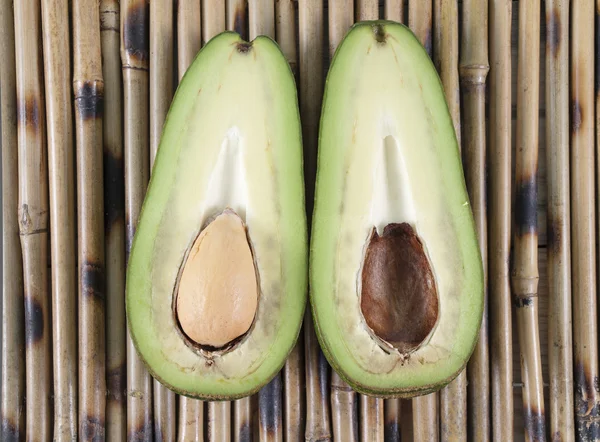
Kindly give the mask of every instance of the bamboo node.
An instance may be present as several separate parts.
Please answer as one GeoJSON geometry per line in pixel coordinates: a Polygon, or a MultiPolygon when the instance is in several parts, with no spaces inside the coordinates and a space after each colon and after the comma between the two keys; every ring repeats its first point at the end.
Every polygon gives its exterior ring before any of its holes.
{"type": "Polygon", "coordinates": [[[486,83],[487,75],[489,71],[489,65],[479,64],[471,64],[469,65],[461,65],[459,68],[459,72],[461,79],[461,83],[468,85],[482,85],[486,83]]]}

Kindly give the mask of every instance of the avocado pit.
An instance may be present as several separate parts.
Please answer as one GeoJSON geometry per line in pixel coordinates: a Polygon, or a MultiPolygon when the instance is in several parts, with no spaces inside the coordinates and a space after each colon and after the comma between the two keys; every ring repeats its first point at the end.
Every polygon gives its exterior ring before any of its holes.
{"type": "Polygon", "coordinates": [[[433,272],[422,243],[409,223],[391,223],[385,226],[381,237],[374,228],[369,238],[362,268],[361,280],[360,305],[364,319],[371,331],[381,340],[401,353],[406,354],[418,348],[434,328],[438,318],[439,304],[437,289],[433,272]]]}
{"type": "Polygon", "coordinates": [[[258,304],[258,283],[253,257],[242,219],[232,210],[227,208],[202,230],[192,244],[183,262],[175,289],[175,316],[182,332],[192,345],[206,351],[218,350],[230,347],[249,331],[255,318],[258,304]]]}

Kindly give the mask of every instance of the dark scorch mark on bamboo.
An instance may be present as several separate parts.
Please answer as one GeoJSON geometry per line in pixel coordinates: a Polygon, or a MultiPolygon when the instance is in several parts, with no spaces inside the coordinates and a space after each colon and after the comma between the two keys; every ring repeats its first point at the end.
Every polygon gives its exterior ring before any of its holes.
{"type": "Polygon", "coordinates": [[[105,439],[105,425],[103,420],[96,417],[87,416],[81,423],[80,431],[82,440],[90,441],[95,442],[103,442],[105,439]]]}
{"type": "Polygon", "coordinates": [[[18,125],[21,127],[30,127],[36,130],[40,130],[40,103],[35,95],[31,94],[26,96],[25,100],[18,99],[17,117],[18,125]]]}
{"type": "Polygon", "coordinates": [[[516,189],[515,202],[515,218],[517,233],[520,236],[537,232],[537,173],[535,172],[530,176],[518,181],[516,189]]]}
{"type": "Polygon", "coordinates": [[[16,426],[5,417],[2,421],[0,435],[0,440],[4,442],[19,442],[25,439],[25,435],[19,432],[16,426]]]}
{"type": "Polygon", "coordinates": [[[239,431],[238,438],[239,436],[239,442],[251,442],[252,440],[252,436],[250,426],[248,422],[244,422],[241,427],[239,431]]]}
{"type": "MultiPolygon", "coordinates": [[[[385,423],[384,432],[384,442],[399,442],[401,439],[400,428],[397,418],[391,419],[386,419],[385,423]]],[[[354,414],[355,409],[352,413],[354,414]]]]}
{"type": "Polygon", "coordinates": [[[242,39],[247,39],[246,30],[247,26],[246,25],[247,22],[246,17],[246,2],[242,2],[241,7],[236,9],[234,12],[234,17],[233,30],[240,35],[242,39]]]}
{"type": "Polygon", "coordinates": [[[127,439],[130,442],[153,442],[153,426],[152,421],[148,421],[143,423],[137,428],[130,432],[127,439]]]}
{"type": "Polygon", "coordinates": [[[429,57],[432,57],[432,32],[431,27],[429,27],[426,32],[425,40],[424,41],[424,45],[423,45],[429,57]]]}
{"type": "Polygon", "coordinates": [[[107,378],[108,400],[113,402],[120,403],[124,403],[125,399],[126,377],[126,367],[124,363],[108,371],[107,378]]]}
{"type": "Polygon", "coordinates": [[[571,129],[574,134],[580,129],[583,119],[583,112],[580,103],[576,100],[574,100],[571,107],[571,129]]]}
{"type": "Polygon", "coordinates": [[[542,409],[541,411],[530,405],[525,407],[524,414],[524,427],[526,434],[528,434],[530,441],[535,442],[541,442],[546,440],[545,419],[544,412],[542,409]]]}
{"type": "Polygon", "coordinates": [[[551,12],[546,16],[546,40],[547,50],[555,57],[556,57],[560,48],[561,30],[560,16],[558,10],[554,7],[551,12]]]}
{"type": "MultiPolygon", "coordinates": [[[[149,2],[142,0],[132,6],[126,15],[126,21],[123,27],[123,42],[125,51],[129,56],[143,64],[147,64],[149,59],[149,2]]],[[[138,69],[147,70],[147,68],[138,67],[138,69]]],[[[133,66],[126,66],[132,69],[133,66]]]]}
{"type": "Polygon", "coordinates": [[[28,346],[33,346],[42,340],[44,333],[44,315],[42,307],[38,300],[26,294],[24,298],[25,310],[25,341],[28,346]]]}
{"type": "Polygon", "coordinates": [[[91,296],[98,299],[100,302],[104,302],[105,292],[105,276],[104,267],[96,263],[88,262],[84,262],[81,269],[81,277],[83,289],[83,294],[86,296],[91,296]]]}
{"type": "Polygon", "coordinates": [[[323,352],[319,346],[318,351],[318,370],[319,382],[320,382],[319,386],[322,397],[327,398],[329,394],[328,389],[329,384],[328,373],[329,366],[326,358],[325,357],[323,352]]]}
{"type": "Polygon", "coordinates": [[[599,381],[596,375],[592,381],[590,371],[585,369],[583,363],[577,363],[575,369],[575,403],[577,439],[583,441],[600,440],[600,404],[594,402],[595,393],[600,393],[600,388],[599,381]]]}
{"type": "Polygon", "coordinates": [[[105,231],[109,233],[115,223],[123,218],[125,205],[124,180],[124,169],[122,157],[116,157],[106,150],[104,151],[104,190],[105,212],[105,231]]]}
{"type": "Polygon", "coordinates": [[[259,407],[260,425],[269,435],[276,435],[281,421],[282,407],[282,390],[281,375],[278,373],[268,384],[259,391],[259,407]]]}
{"type": "Polygon", "coordinates": [[[561,218],[555,218],[549,215],[547,221],[547,242],[548,250],[550,254],[556,255],[560,254],[562,246],[562,233],[564,226],[564,220],[561,218]]]}
{"type": "Polygon", "coordinates": [[[84,121],[93,120],[102,116],[103,112],[103,83],[94,81],[84,81],[75,93],[75,105],[78,113],[84,121]]]}

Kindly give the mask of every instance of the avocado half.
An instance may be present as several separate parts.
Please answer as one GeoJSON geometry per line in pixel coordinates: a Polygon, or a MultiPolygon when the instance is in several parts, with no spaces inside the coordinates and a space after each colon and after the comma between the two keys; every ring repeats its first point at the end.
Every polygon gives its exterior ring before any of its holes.
{"type": "Polygon", "coordinates": [[[428,55],[412,32],[402,24],[386,21],[369,21],[354,25],[336,51],[327,78],[321,116],[316,190],[310,253],[310,298],[315,326],[320,344],[328,360],[337,373],[357,391],[378,397],[410,397],[435,391],[448,383],[459,374],[469,359],[477,340],[483,312],[483,271],[473,218],[466,189],[458,144],[440,80],[428,55]]]}
{"type": "Polygon", "coordinates": [[[263,35],[248,43],[232,32],[224,32],[209,41],[197,56],[179,85],[167,117],[128,262],[126,290],[126,306],[129,329],[137,351],[153,376],[173,391],[190,397],[208,400],[229,400],[253,394],[273,378],[283,365],[299,334],[307,297],[307,229],[305,211],[301,130],[295,84],[289,65],[275,42],[263,35]]]}

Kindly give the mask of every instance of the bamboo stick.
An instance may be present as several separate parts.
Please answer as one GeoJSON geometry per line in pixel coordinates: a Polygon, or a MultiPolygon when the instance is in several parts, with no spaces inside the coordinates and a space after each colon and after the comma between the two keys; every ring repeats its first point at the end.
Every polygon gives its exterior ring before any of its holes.
{"type": "Polygon", "coordinates": [[[0,118],[2,157],[2,314],[2,327],[1,332],[2,342],[1,359],[0,440],[19,440],[25,439],[25,416],[22,409],[25,398],[25,364],[24,311],[22,259],[17,212],[19,198],[18,193],[19,178],[18,173],[17,118],[14,21],[12,0],[3,0],[0,4],[0,77],[0,118]]]}
{"type": "Polygon", "coordinates": [[[490,3],[490,58],[491,66],[489,79],[490,99],[489,107],[490,111],[489,162],[490,177],[489,198],[490,229],[489,240],[489,285],[490,339],[492,406],[492,422],[493,440],[511,442],[513,438],[513,399],[512,328],[511,295],[509,275],[511,212],[511,55],[511,30],[512,0],[497,0],[490,3]]]}
{"type": "Polygon", "coordinates": [[[48,245],[48,184],[46,156],[45,109],[43,90],[43,80],[40,4],[34,0],[14,1],[14,14],[17,93],[19,193],[18,206],[19,229],[22,249],[24,279],[26,391],[26,439],[43,441],[51,439],[51,384],[50,321],[47,269],[48,265],[47,249],[48,245]]]}
{"type": "Polygon", "coordinates": [[[223,401],[219,402],[209,402],[208,413],[208,441],[213,442],[213,441],[228,442],[231,440],[231,402],[227,401],[223,401]]]}
{"type": "Polygon", "coordinates": [[[202,442],[204,439],[204,402],[199,400],[188,398],[184,396],[179,396],[179,411],[178,416],[179,420],[178,433],[178,442],[187,442],[191,441],[202,442]]]}
{"type": "MultiPolygon", "coordinates": [[[[179,0],[177,4],[177,33],[178,77],[180,81],[201,47],[201,9],[199,0],[179,0]]],[[[180,442],[195,441],[202,441],[204,429],[204,402],[181,395],[177,397],[179,401],[177,440],[180,442]]]]}
{"type": "MultiPolygon", "coordinates": [[[[230,424],[231,418],[231,402],[208,402],[208,441],[229,441],[231,438],[230,424]]],[[[202,20],[203,42],[206,43],[214,36],[224,31],[226,27],[226,19],[225,2],[216,2],[209,0],[203,0],[202,7],[202,20]]]]}
{"type": "Polygon", "coordinates": [[[54,392],[54,441],[71,441],[77,439],[77,386],[78,374],[77,351],[77,301],[75,216],[75,196],[72,119],[70,85],[71,72],[69,27],[59,25],[69,21],[68,3],[64,0],[42,2],[42,15],[45,89],[46,93],[49,190],[52,297],[53,365],[54,392]]]}
{"type": "Polygon", "coordinates": [[[432,56],[432,17],[433,13],[432,4],[432,0],[409,0],[408,17],[409,26],[415,34],[430,56],[432,56]]]}
{"type": "Polygon", "coordinates": [[[281,0],[276,2],[275,6],[276,22],[276,39],[289,64],[295,78],[297,78],[298,72],[298,57],[296,33],[296,15],[295,11],[294,0],[281,0]]]}
{"type": "MultiPolygon", "coordinates": [[[[427,395],[417,397],[413,399],[413,417],[414,435],[415,441],[435,441],[439,439],[438,422],[438,393],[432,393],[427,395]]],[[[409,0],[408,22],[411,29],[415,34],[430,56],[432,55],[432,4],[431,0],[409,0]]]]}
{"type": "MultiPolygon", "coordinates": [[[[298,4],[299,24],[299,72],[300,110],[303,129],[304,161],[304,173],[306,185],[306,196],[305,196],[308,225],[311,225],[314,196],[314,186],[316,171],[319,119],[323,89],[323,63],[324,13],[323,3],[317,0],[300,0],[298,4]]],[[[319,346],[315,333],[310,306],[307,306],[304,321],[305,364],[306,380],[306,402],[307,406],[305,438],[306,442],[331,440],[330,411],[328,393],[328,376],[329,366],[319,346]]]]}
{"type": "Polygon", "coordinates": [[[202,27],[203,43],[207,42],[213,37],[219,33],[224,31],[226,26],[225,15],[225,2],[221,1],[202,0],[202,27]]]}
{"type": "MultiPolygon", "coordinates": [[[[160,140],[164,121],[170,105],[173,94],[173,46],[174,42],[173,15],[173,2],[169,0],[153,0],[150,4],[150,67],[149,71],[150,85],[150,168],[151,172],[160,140]]],[[[154,432],[155,441],[163,440],[168,441],[174,440],[176,436],[176,403],[177,399],[175,393],[163,385],[157,380],[153,378],[154,432]]]]}
{"type": "Polygon", "coordinates": [[[539,59],[540,1],[519,2],[518,76],[517,97],[517,139],[515,167],[516,184],[515,211],[514,259],[511,275],[521,355],[521,361],[525,431],[526,440],[543,440],[545,436],[545,426],[542,373],[538,323],[538,305],[537,292],[539,276],[538,269],[537,207],[537,171],[538,155],[539,59]]]}
{"type": "Polygon", "coordinates": [[[329,55],[330,61],[333,57],[336,49],[354,22],[354,5],[352,0],[330,0],[329,5],[328,25],[329,35],[329,55]]]}
{"type": "MultiPolygon", "coordinates": [[[[283,379],[284,388],[283,397],[283,430],[284,440],[291,442],[300,442],[304,440],[306,403],[303,393],[304,379],[304,341],[301,333],[297,342],[287,359],[281,374],[283,379]]],[[[277,41],[289,64],[295,78],[298,79],[298,56],[296,26],[296,12],[293,0],[281,0],[276,3],[276,33],[277,41]]]]}
{"type": "Polygon", "coordinates": [[[482,257],[484,273],[484,313],[477,344],[468,364],[467,374],[469,386],[467,390],[468,413],[470,422],[477,423],[469,428],[472,439],[484,442],[489,440],[491,433],[490,427],[489,364],[487,314],[487,240],[485,164],[486,158],[485,107],[485,84],[489,66],[488,57],[487,0],[464,0],[463,5],[461,49],[459,72],[461,83],[463,130],[462,138],[463,148],[463,158],[465,165],[465,177],[482,257]]]}
{"type": "Polygon", "coordinates": [[[346,441],[350,442],[354,441],[359,442],[358,411],[357,396],[353,389],[340,378],[335,371],[332,371],[331,388],[331,401],[333,434],[333,439],[337,441],[346,441]]]}
{"type": "Polygon", "coordinates": [[[413,404],[413,422],[414,442],[434,442],[439,439],[438,422],[438,396],[435,392],[427,395],[414,398],[412,402],[413,404]]]}
{"type": "Polygon", "coordinates": [[[253,432],[252,411],[252,397],[246,397],[233,402],[233,411],[234,423],[232,429],[234,442],[245,442],[251,440],[253,432]]]}
{"type": "MultiPolygon", "coordinates": [[[[366,441],[372,441],[383,440],[384,434],[384,403],[383,399],[362,395],[359,395],[360,411],[360,418],[361,440],[366,441]]],[[[357,0],[356,15],[356,21],[375,20],[379,19],[378,0],[357,0]]],[[[347,417],[353,417],[350,413],[347,417]]],[[[336,414],[336,409],[332,411],[336,414]]]]}
{"type": "MultiPolygon", "coordinates": [[[[123,104],[124,128],[125,204],[126,246],[125,255],[127,263],[149,175],[149,142],[148,117],[149,99],[148,95],[149,85],[148,74],[149,44],[148,33],[149,5],[143,0],[127,0],[122,2],[121,25],[121,59],[124,85],[123,104]]],[[[151,378],[139,357],[128,333],[127,347],[127,439],[153,441],[152,396],[151,378]]]]}
{"type": "Polygon", "coordinates": [[[572,172],[571,191],[572,199],[573,301],[573,331],[576,435],[579,440],[600,440],[600,393],[597,389],[600,375],[598,364],[598,327],[597,322],[596,247],[594,132],[594,109],[593,105],[594,85],[594,7],[591,1],[572,0],[571,73],[571,160],[572,172]]]}
{"type": "Polygon", "coordinates": [[[379,17],[379,9],[378,0],[356,0],[356,12],[355,10],[356,17],[356,21],[371,20],[377,20],[379,17]]]}
{"type": "MultiPolygon", "coordinates": [[[[460,91],[458,69],[459,37],[458,2],[454,0],[434,0],[435,12],[435,37],[434,42],[435,56],[449,109],[458,142],[459,148],[461,147],[460,101],[460,91]]],[[[451,383],[440,391],[440,420],[441,440],[446,441],[456,441],[467,440],[467,371],[462,371],[451,383]]]]}
{"type": "Polygon", "coordinates": [[[227,0],[226,7],[226,25],[228,30],[232,30],[239,34],[243,40],[248,40],[248,33],[247,0],[227,0]]]}
{"type": "Polygon", "coordinates": [[[436,69],[441,75],[441,59],[442,53],[440,44],[449,44],[443,38],[443,33],[442,29],[444,17],[442,13],[442,0],[433,0],[433,57],[433,61],[436,69]]]}
{"type": "Polygon", "coordinates": [[[260,390],[258,394],[259,414],[259,439],[262,441],[275,441],[273,442],[283,441],[282,414],[282,388],[281,375],[278,373],[267,385],[260,390]]]}
{"type": "Polygon", "coordinates": [[[402,433],[401,422],[401,399],[386,399],[384,402],[384,442],[400,442],[402,433]]]}
{"type": "MultiPolygon", "coordinates": [[[[458,0],[435,0],[439,7],[440,17],[439,30],[440,32],[439,39],[434,40],[434,47],[439,48],[440,54],[440,63],[439,68],[441,80],[444,88],[446,99],[458,141],[459,149],[461,148],[460,93],[458,64],[459,54],[459,27],[458,4],[458,0]]],[[[436,28],[439,26],[436,21],[436,28]]]]}
{"type": "Polygon", "coordinates": [[[548,360],[550,385],[550,432],[563,440],[574,440],[573,367],[572,350],[571,265],[569,174],[569,50],[569,1],[557,0],[546,0],[546,138],[548,201],[547,211],[548,239],[548,284],[549,288],[548,325],[548,360]]]}
{"type": "Polygon", "coordinates": [[[251,40],[260,35],[266,35],[272,38],[275,38],[275,8],[273,0],[254,0],[249,2],[248,6],[249,18],[249,37],[251,40]]]}
{"type": "Polygon", "coordinates": [[[201,41],[201,9],[199,0],[178,0],[177,5],[177,45],[178,79],[180,81],[191,63],[200,49],[201,41]]]}
{"type": "MultiPolygon", "coordinates": [[[[331,409],[334,440],[355,441],[359,441],[358,422],[359,417],[358,413],[357,394],[332,370],[331,385],[331,409]]],[[[338,46],[354,22],[354,6],[352,1],[344,0],[338,0],[329,2],[329,13],[328,17],[329,25],[329,60],[331,61],[338,46]]],[[[360,13],[365,13],[366,6],[363,2],[359,4],[360,9],[360,13]]]]}
{"type": "Polygon", "coordinates": [[[126,337],[125,326],[126,322],[124,294],[125,286],[125,248],[124,191],[122,104],[122,85],[120,55],[120,9],[119,2],[112,0],[101,0],[100,11],[104,88],[104,124],[103,129],[104,153],[105,244],[106,288],[106,371],[107,387],[106,432],[107,440],[124,440],[126,436],[126,414],[124,393],[126,388],[126,337]]]}
{"type": "MultiPolygon", "coordinates": [[[[252,438],[254,428],[252,416],[252,397],[246,397],[233,402],[233,411],[234,423],[232,428],[234,441],[246,441],[252,438]]],[[[237,32],[242,39],[248,39],[247,0],[228,0],[226,6],[226,23],[227,29],[237,32]]]]}
{"type": "MultiPolygon", "coordinates": [[[[384,402],[384,440],[387,442],[399,442],[401,439],[401,432],[402,428],[401,423],[401,399],[386,399],[384,402]]],[[[384,4],[384,15],[385,19],[395,21],[400,23],[404,23],[404,0],[387,0],[384,4]]]]}
{"type": "Polygon", "coordinates": [[[384,441],[384,402],[382,399],[364,395],[359,395],[360,401],[360,408],[361,422],[360,426],[361,432],[361,441],[365,442],[370,441],[384,441]]]}
{"type": "Polygon", "coordinates": [[[401,23],[405,22],[404,0],[386,0],[384,4],[384,15],[387,20],[395,21],[401,23]]]}
{"type": "Polygon", "coordinates": [[[304,373],[304,340],[301,333],[294,348],[288,357],[282,373],[285,389],[283,398],[284,402],[284,440],[290,442],[304,442],[306,411],[306,405],[304,391],[305,374],[304,373]]]}
{"type": "MultiPolygon", "coordinates": [[[[261,441],[283,441],[283,418],[281,373],[277,373],[272,381],[260,390],[258,394],[259,418],[259,437],[261,441]]],[[[275,12],[274,3],[269,0],[249,2],[249,39],[252,40],[261,35],[265,35],[275,39],[275,12]]]]}
{"type": "Polygon", "coordinates": [[[95,440],[105,437],[106,384],[105,379],[105,310],[104,306],[105,292],[105,256],[103,215],[104,209],[103,186],[103,152],[102,119],[104,88],[101,61],[100,22],[98,3],[94,0],[73,0],[73,25],[74,53],[73,84],[76,130],[77,184],[78,261],[79,275],[79,439],[84,440],[95,440]]]}

